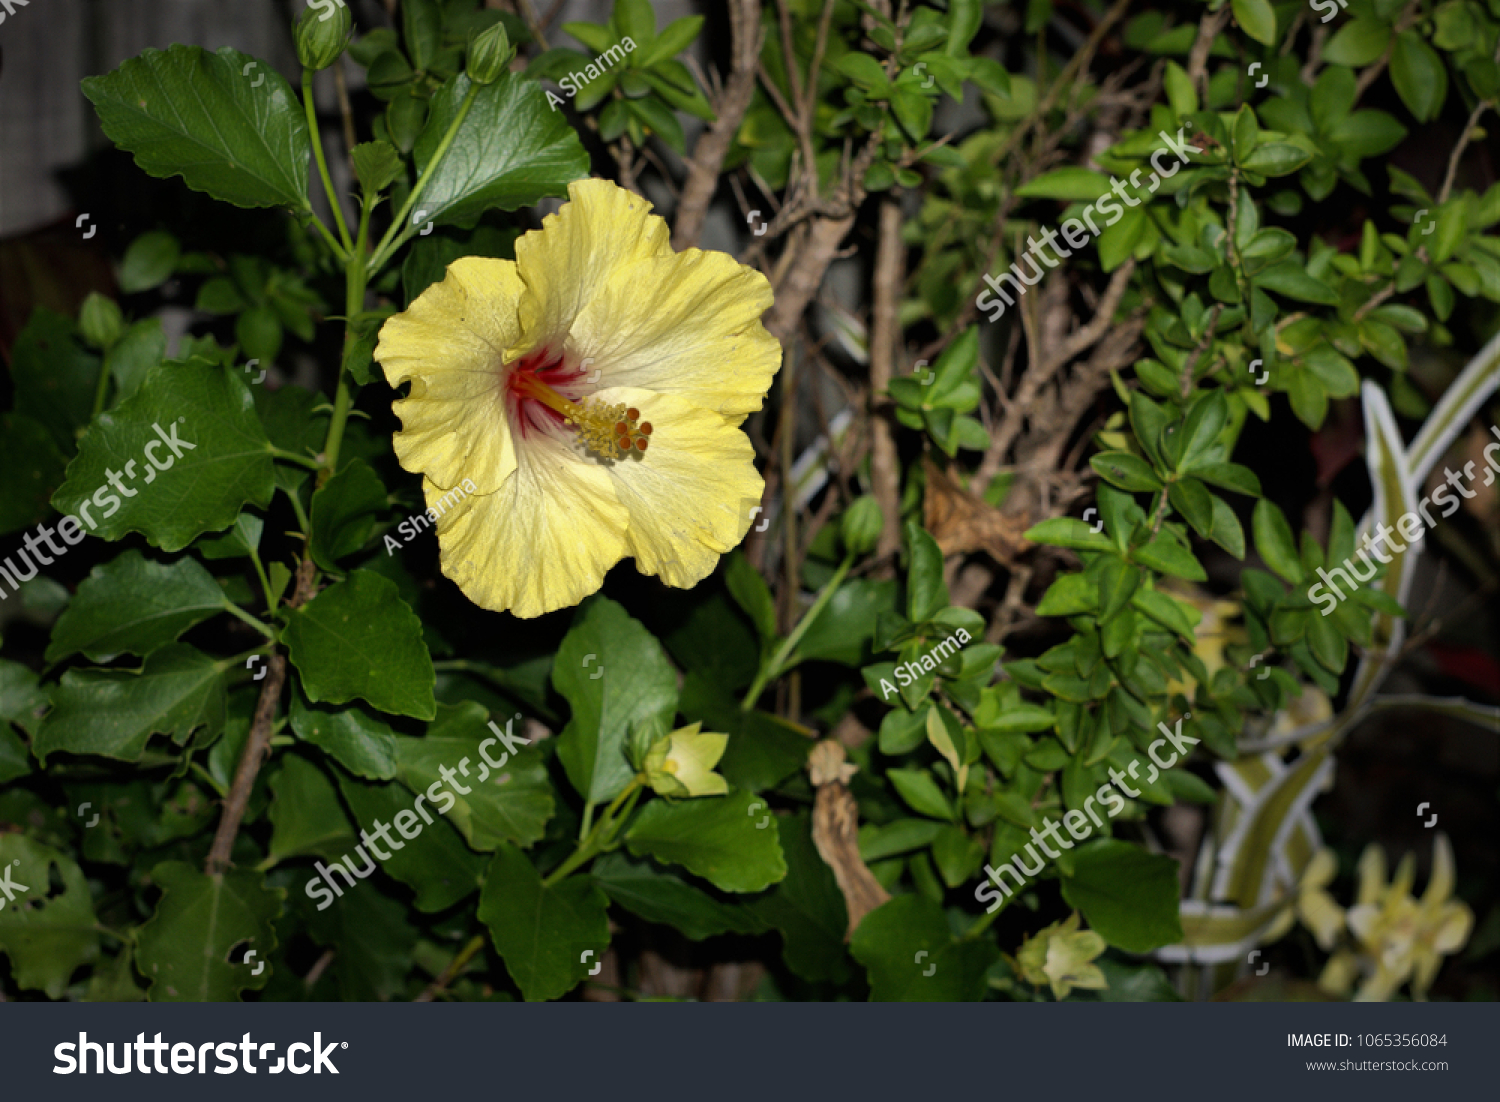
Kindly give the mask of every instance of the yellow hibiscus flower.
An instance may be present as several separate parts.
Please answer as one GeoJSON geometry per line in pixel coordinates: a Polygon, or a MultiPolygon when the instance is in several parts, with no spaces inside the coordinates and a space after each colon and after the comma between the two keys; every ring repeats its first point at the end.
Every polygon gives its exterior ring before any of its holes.
{"type": "Polygon", "coordinates": [[[577,603],[601,586],[606,572],[624,557],[675,588],[695,586],[745,535],[763,491],[750,442],[737,426],[762,404],[780,362],[780,346],[759,321],[773,299],[767,279],[721,252],[671,251],[667,226],[644,199],[608,181],[593,179],[569,184],[570,202],[516,242],[516,261],[465,257],[383,327],[375,354],[392,388],[410,382],[408,396],[393,403],[403,427],[393,440],[402,467],[423,474],[424,495],[437,518],[442,570],[478,605],[528,618],[577,603]]]}

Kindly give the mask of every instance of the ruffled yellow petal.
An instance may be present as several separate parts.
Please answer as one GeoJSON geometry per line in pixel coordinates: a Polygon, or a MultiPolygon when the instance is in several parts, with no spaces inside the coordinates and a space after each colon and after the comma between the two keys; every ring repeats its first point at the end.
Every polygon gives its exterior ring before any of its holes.
{"type": "Polygon", "coordinates": [[[1432,935],[1432,947],[1440,953],[1447,954],[1454,953],[1464,945],[1472,928],[1474,919],[1473,913],[1467,905],[1460,903],[1455,903],[1442,912],[1437,929],[1432,935]]]}
{"type": "MultiPolygon", "coordinates": [[[[670,232],[664,220],[649,213],[652,205],[645,199],[606,180],[588,179],[569,184],[570,202],[544,219],[542,229],[529,232],[516,241],[517,266],[527,291],[520,304],[520,322],[528,338],[527,350],[548,343],[560,349],[575,319],[623,267],[654,257],[671,256],[670,232]]],[[[640,312],[654,305],[649,297],[636,299],[635,309],[640,312]]]]}
{"type": "Polygon", "coordinates": [[[1344,925],[1344,913],[1330,894],[1320,889],[1309,889],[1300,894],[1298,905],[1298,913],[1304,924],[1312,932],[1319,947],[1326,951],[1332,948],[1344,925]]]}
{"type": "MultiPolygon", "coordinates": [[[[494,494],[469,497],[439,518],[437,528],[441,551],[441,569],[472,601],[485,608],[527,618],[576,604],[601,586],[605,573],[626,554],[627,511],[615,498],[611,478],[600,464],[579,459],[564,440],[545,436],[529,440],[519,452],[515,472],[494,494]]],[[[423,488],[431,507],[441,493],[426,479],[423,488]]]]}
{"type": "Polygon", "coordinates": [[[759,407],[781,362],[781,347],[759,321],[774,299],[767,278],[720,252],[689,251],[641,261],[617,270],[577,317],[571,332],[570,347],[580,359],[590,357],[603,372],[602,386],[636,387],[679,396],[716,411],[736,425],[759,407]]]}
{"type": "Polygon", "coordinates": [[[392,441],[401,465],[447,490],[471,478],[481,494],[495,492],[516,468],[515,446],[506,416],[501,369],[503,354],[522,337],[515,310],[523,289],[513,262],[487,258],[463,258],[451,264],[444,280],[428,288],[403,312],[385,321],[375,353],[392,388],[411,381],[409,396],[392,404],[404,427],[392,441]]]}
{"type": "Polygon", "coordinates": [[[647,452],[607,465],[616,498],[630,514],[625,553],[634,557],[640,573],[660,576],[670,586],[689,588],[712,572],[720,556],[737,545],[751,526],[750,509],[759,504],[765,484],[753,465],[754,451],[747,437],[716,414],[679,398],[628,388],[611,388],[596,395],[605,404],[623,403],[639,409],[642,421],[654,426],[647,452]]]}

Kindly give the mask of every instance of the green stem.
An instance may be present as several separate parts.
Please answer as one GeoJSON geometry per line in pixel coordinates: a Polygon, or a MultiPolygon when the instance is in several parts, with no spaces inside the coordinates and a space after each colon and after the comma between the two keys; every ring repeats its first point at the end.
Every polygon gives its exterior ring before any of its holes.
{"type": "Polygon", "coordinates": [[[277,603],[275,599],[266,573],[256,547],[249,547],[249,555],[262,587],[267,605],[267,615],[274,615],[277,603]]]}
{"type": "Polygon", "coordinates": [[[312,470],[320,470],[323,465],[318,459],[308,456],[301,456],[272,446],[269,451],[273,457],[304,466],[312,470]]]}
{"type": "Polygon", "coordinates": [[[296,490],[287,488],[286,493],[298,520],[302,535],[310,534],[311,530],[310,520],[296,490]]]}
{"type": "Polygon", "coordinates": [[[108,389],[110,374],[107,357],[101,359],[100,373],[98,381],[91,415],[91,419],[96,418],[103,411],[108,389]]]}
{"type": "Polygon", "coordinates": [[[312,86],[313,70],[303,69],[302,88],[305,112],[312,145],[321,180],[346,254],[352,254],[355,250],[343,215],[342,207],[332,185],[315,113],[312,86]]]}
{"type": "Polygon", "coordinates": [[[201,776],[203,780],[213,788],[221,798],[227,797],[228,789],[223,785],[207,770],[198,761],[194,761],[190,763],[191,769],[201,776]]]}
{"type": "Polygon", "coordinates": [[[751,710],[768,683],[779,676],[802,637],[830,601],[854,563],[854,555],[845,558],[811,606],[791,632],[770,662],[762,668],[742,701],[741,711],[751,710]]]}
{"type": "Polygon", "coordinates": [[[315,214],[311,214],[311,224],[320,232],[333,253],[340,263],[348,263],[349,254],[322,221],[315,214]]]}
{"type": "Polygon", "coordinates": [[[416,182],[404,205],[374,251],[369,267],[370,277],[379,272],[399,243],[399,236],[412,229],[407,224],[408,215],[415,206],[432,174],[441,164],[474,102],[481,86],[477,84],[472,84],[453,121],[444,135],[426,169],[416,182]]]}
{"type": "Polygon", "coordinates": [[[639,790],[644,782],[642,775],[638,774],[615,798],[573,854],[544,879],[544,886],[550,887],[563,879],[602,850],[611,839],[612,832],[622,817],[616,818],[614,814],[625,800],[639,790]]]}
{"type": "Polygon", "coordinates": [[[264,623],[232,602],[225,601],[225,610],[256,629],[268,639],[274,642],[276,638],[274,630],[264,623]]]}

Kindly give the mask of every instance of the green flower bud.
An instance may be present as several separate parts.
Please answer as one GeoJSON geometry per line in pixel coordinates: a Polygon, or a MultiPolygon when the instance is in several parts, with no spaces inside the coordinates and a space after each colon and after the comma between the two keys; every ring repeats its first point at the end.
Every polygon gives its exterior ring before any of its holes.
{"type": "Polygon", "coordinates": [[[79,320],[83,336],[87,343],[96,349],[107,350],[117,343],[123,332],[123,320],[121,310],[114,300],[94,292],[89,295],[81,307],[79,320]]]}
{"type": "Polygon", "coordinates": [[[497,21],[489,28],[473,36],[469,41],[466,67],[469,78],[479,85],[488,85],[499,79],[507,70],[513,52],[503,23],[497,21]]]}
{"type": "Polygon", "coordinates": [[[1080,917],[1075,911],[1068,919],[1052,924],[1027,939],[1016,954],[1017,965],[1023,979],[1036,986],[1049,985],[1056,999],[1063,1000],[1072,988],[1103,989],[1108,986],[1103,972],[1091,962],[1105,951],[1106,945],[1102,937],[1093,931],[1079,931],[1080,917]]]}
{"type": "Polygon", "coordinates": [[[865,555],[874,549],[879,539],[883,526],[883,513],[874,496],[866,495],[856,500],[842,516],[840,529],[843,542],[849,553],[856,555],[865,555]]]}
{"type": "Polygon", "coordinates": [[[302,66],[313,71],[320,71],[332,65],[341,55],[346,47],[352,31],[352,15],[343,0],[337,0],[337,7],[325,2],[316,7],[310,6],[304,10],[297,22],[294,35],[297,54],[302,66]]]}
{"type": "Polygon", "coordinates": [[[727,747],[728,734],[700,733],[701,723],[694,723],[657,740],[647,753],[644,765],[647,783],[660,795],[671,797],[691,797],[727,794],[726,779],[712,771],[727,747]]]}

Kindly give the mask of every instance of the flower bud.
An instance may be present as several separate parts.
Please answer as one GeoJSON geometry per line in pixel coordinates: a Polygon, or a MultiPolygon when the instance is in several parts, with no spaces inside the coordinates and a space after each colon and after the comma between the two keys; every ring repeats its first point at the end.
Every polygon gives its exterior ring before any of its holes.
{"type": "Polygon", "coordinates": [[[840,529],[842,540],[848,552],[854,555],[864,555],[873,550],[879,539],[883,526],[883,512],[875,498],[868,494],[856,500],[842,516],[840,529]]]}
{"type": "Polygon", "coordinates": [[[491,85],[506,72],[513,52],[503,23],[497,21],[489,28],[473,36],[469,41],[466,67],[469,78],[479,85],[491,85]]]}
{"type": "Polygon", "coordinates": [[[80,311],[80,327],[85,341],[96,349],[107,350],[117,343],[123,332],[123,320],[121,310],[114,300],[93,292],[85,300],[80,311]]]}
{"type": "Polygon", "coordinates": [[[343,0],[339,0],[336,8],[325,2],[316,7],[305,8],[296,25],[294,36],[297,55],[302,65],[311,71],[320,71],[332,65],[341,55],[346,47],[352,31],[352,15],[343,0]]]}

